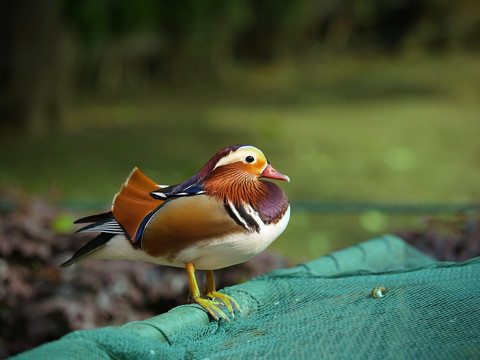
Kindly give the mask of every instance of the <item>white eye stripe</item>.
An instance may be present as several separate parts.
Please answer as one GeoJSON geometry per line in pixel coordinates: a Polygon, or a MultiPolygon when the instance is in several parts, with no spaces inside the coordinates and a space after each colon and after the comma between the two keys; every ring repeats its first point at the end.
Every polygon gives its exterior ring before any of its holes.
{"type": "Polygon", "coordinates": [[[247,157],[250,156],[254,157],[254,163],[258,159],[264,156],[262,152],[258,149],[252,146],[244,146],[231,153],[219,160],[215,166],[215,168],[224,165],[242,161],[242,162],[247,163],[246,160],[247,157]]]}

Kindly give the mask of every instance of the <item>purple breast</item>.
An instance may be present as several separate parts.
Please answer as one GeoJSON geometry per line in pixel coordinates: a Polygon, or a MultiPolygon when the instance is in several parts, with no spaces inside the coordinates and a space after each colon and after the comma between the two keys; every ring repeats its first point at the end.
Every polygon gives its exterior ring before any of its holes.
{"type": "Polygon", "coordinates": [[[262,181],[267,188],[267,195],[264,200],[263,199],[258,208],[258,211],[262,220],[265,224],[276,223],[281,220],[288,208],[289,204],[288,198],[284,192],[280,187],[273,183],[266,181],[262,181]]]}

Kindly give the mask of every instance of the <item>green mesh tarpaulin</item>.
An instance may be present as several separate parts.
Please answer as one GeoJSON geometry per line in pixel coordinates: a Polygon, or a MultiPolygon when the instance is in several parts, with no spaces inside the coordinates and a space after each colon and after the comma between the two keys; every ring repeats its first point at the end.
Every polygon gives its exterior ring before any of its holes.
{"type": "Polygon", "coordinates": [[[82,359],[228,359],[233,358],[314,359],[451,359],[480,358],[480,257],[460,264],[437,262],[393,236],[384,236],[289,269],[277,270],[242,284],[224,290],[238,300],[243,310],[231,323],[210,321],[205,312],[197,305],[180,306],[165,314],[143,321],[129,323],[123,326],[73,332],[58,340],[18,355],[15,359],[82,359]],[[383,285],[386,291],[383,297],[372,297],[372,290],[383,285]]]}

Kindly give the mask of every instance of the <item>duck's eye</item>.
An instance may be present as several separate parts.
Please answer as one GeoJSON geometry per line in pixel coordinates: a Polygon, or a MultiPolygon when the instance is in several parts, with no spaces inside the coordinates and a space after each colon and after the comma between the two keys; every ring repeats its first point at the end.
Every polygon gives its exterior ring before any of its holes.
{"type": "Polygon", "coordinates": [[[255,160],[256,159],[252,156],[250,155],[246,157],[245,160],[247,163],[253,163],[255,160]]]}

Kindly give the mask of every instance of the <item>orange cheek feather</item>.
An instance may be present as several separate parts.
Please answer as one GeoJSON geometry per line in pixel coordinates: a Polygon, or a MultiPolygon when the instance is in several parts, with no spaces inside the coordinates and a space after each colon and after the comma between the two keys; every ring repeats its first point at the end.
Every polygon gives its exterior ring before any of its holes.
{"type": "Polygon", "coordinates": [[[259,173],[253,173],[252,170],[253,165],[238,162],[220,167],[214,170],[204,183],[204,187],[207,194],[215,197],[221,200],[225,203],[229,201],[233,202],[237,206],[243,203],[251,204],[256,208],[259,204],[266,194],[266,189],[264,184],[258,178],[259,173]]]}
{"type": "Polygon", "coordinates": [[[242,162],[238,162],[231,165],[233,165],[241,171],[243,171],[251,174],[257,176],[261,175],[261,174],[263,170],[266,166],[267,165],[266,161],[262,159],[258,159],[255,163],[251,164],[242,162]]]}

